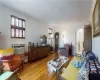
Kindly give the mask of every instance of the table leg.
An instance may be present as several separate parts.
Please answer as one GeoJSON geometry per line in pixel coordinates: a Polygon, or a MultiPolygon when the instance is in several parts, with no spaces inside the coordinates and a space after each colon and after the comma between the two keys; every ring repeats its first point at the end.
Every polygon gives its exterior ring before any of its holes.
{"type": "Polygon", "coordinates": [[[56,79],[59,80],[59,70],[57,68],[56,73],[56,79]]]}

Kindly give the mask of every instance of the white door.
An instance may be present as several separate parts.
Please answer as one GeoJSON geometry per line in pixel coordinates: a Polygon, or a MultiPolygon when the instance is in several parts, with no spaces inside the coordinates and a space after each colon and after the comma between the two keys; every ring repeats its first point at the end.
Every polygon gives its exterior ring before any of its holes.
{"type": "Polygon", "coordinates": [[[76,30],[76,53],[78,54],[82,54],[83,48],[84,36],[84,29],[83,28],[81,29],[76,30]]]}

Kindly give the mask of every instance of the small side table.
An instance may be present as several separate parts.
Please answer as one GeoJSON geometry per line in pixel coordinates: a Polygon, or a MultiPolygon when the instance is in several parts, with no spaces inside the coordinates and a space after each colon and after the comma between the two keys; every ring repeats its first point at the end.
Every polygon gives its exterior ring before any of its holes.
{"type": "Polygon", "coordinates": [[[54,64],[55,62],[54,60],[52,60],[47,63],[48,69],[52,70],[54,72],[56,73],[56,78],[57,78],[57,80],[59,80],[58,77],[59,76],[59,71],[60,71],[60,69],[64,68],[66,66],[69,64],[69,58],[64,58],[64,59],[62,59],[59,62],[57,62],[58,65],[56,65],[54,64]],[[65,65],[65,66],[64,65],[65,65]],[[64,67],[63,67],[64,66],[64,67]]]}

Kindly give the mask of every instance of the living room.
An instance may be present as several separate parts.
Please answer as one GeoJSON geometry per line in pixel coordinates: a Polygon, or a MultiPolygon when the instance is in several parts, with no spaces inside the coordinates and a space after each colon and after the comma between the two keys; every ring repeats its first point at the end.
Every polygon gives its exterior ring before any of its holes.
{"type": "MultiPolygon", "coordinates": [[[[88,75],[89,79],[76,79],[80,71],[79,62],[84,50],[88,51],[92,51],[91,54],[93,51],[92,60],[94,57],[94,53],[96,58],[100,61],[99,54],[100,50],[99,49],[100,45],[99,41],[100,41],[99,33],[100,35],[99,26],[99,17],[98,19],[99,13],[98,8],[100,4],[99,5],[100,0],[0,0],[0,62],[1,62],[0,66],[0,70],[2,74],[0,74],[0,80],[48,80],[46,79],[53,80],[93,80],[95,79],[90,79],[92,77],[88,75]],[[59,68],[52,67],[52,60],[56,60],[57,59],[59,63],[60,59],[65,59],[59,67],[59,68]],[[90,29],[85,31],[86,27],[90,27],[88,28],[90,29]],[[87,37],[85,39],[85,36],[89,36],[87,37]],[[73,71],[75,72],[73,75],[73,71]],[[87,39],[89,40],[84,40],[87,39]],[[13,61],[12,59],[13,56],[13,61]]],[[[96,80],[100,80],[99,76],[96,80]]]]}

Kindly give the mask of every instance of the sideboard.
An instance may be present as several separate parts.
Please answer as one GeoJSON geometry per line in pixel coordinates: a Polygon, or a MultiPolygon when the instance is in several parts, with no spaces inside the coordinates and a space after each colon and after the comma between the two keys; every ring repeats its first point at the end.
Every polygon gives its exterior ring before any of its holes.
{"type": "Polygon", "coordinates": [[[48,46],[43,46],[33,47],[29,46],[28,49],[28,61],[31,62],[38,59],[48,56],[48,55],[50,52],[50,47],[48,46]]]}

